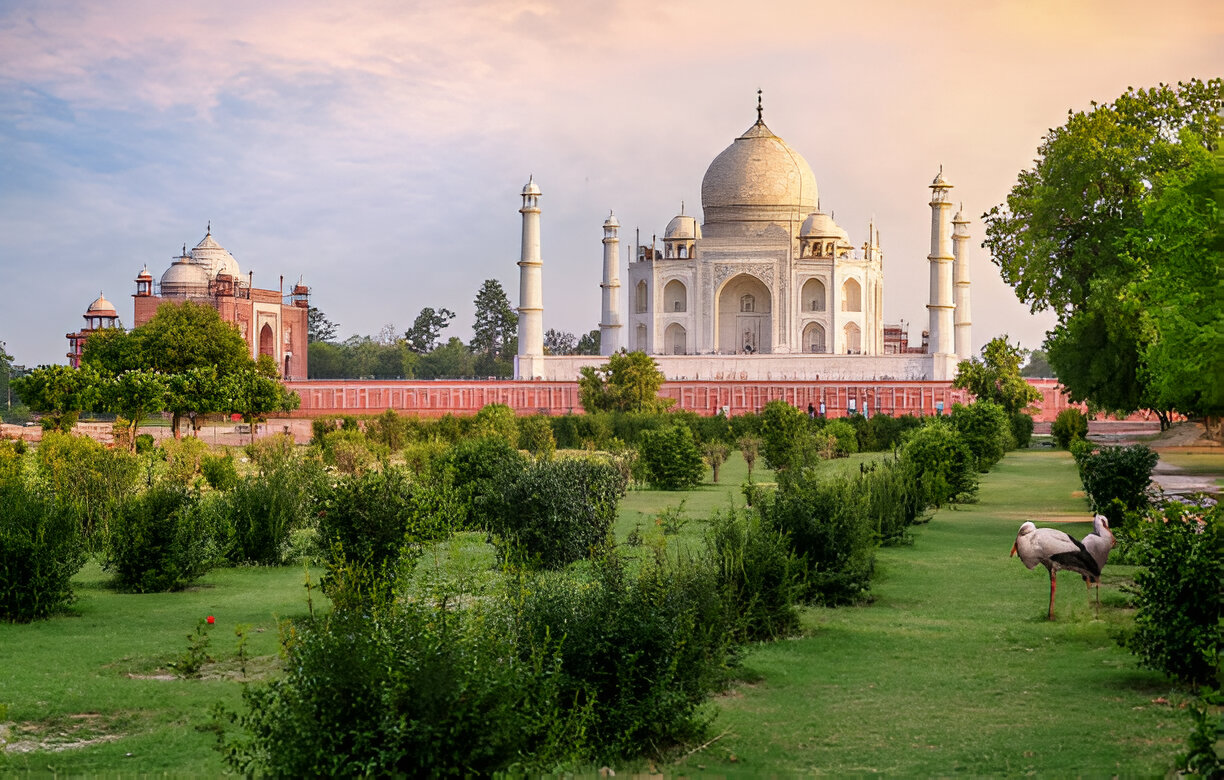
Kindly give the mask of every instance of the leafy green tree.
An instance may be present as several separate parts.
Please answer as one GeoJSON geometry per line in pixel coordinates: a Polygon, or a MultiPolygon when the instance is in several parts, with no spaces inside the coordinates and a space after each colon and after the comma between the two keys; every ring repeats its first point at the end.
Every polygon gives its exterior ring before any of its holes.
{"type": "Polygon", "coordinates": [[[39,367],[22,376],[12,380],[13,389],[31,409],[43,415],[43,429],[71,431],[81,412],[93,408],[100,399],[101,380],[97,372],[87,365],[77,369],[66,366],[54,365],[39,367]]]}
{"type": "Polygon", "coordinates": [[[768,466],[774,469],[783,469],[789,466],[792,455],[807,427],[807,418],[802,411],[782,400],[774,400],[766,403],[761,413],[762,423],[760,450],[768,466]]]}
{"type": "Polygon", "coordinates": [[[576,346],[575,353],[581,355],[599,355],[601,352],[601,337],[599,329],[593,329],[580,337],[576,346]]]}
{"type": "Polygon", "coordinates": [[[169,395],[170,384],[167,377],[156,372],[145,370],[127,370],[102,383],[101,390],[103,405],[107,410],[117,413],[126,419],[129,431],[127,438],[130,450],[134,451],[137,430],[141,422],[151,413],[160,411],[165,408],[169,395]]]}
{"type": "Polygon", "coordinates": [[[181,419],[185,416],[190,420],[193,431],[197,433],[207,414],[219,411],[219,401],[220,387],[216,369],[210,366],[192,368],[180,373],[168,375],[165,408],[172,413],[172,430],[178,435],[181,419]]]}
{"type": "Polygon", "coordinates": [[[471,349],[474,354],[495,360],[506,361],[517,351],[517,317],[501,284],[497,280],[489,279],[484,281],[474,300],[475,316],[471,349]]]}
{"type": "Polygon", "coordinates": [[[647,480],[654,488],[662,490],[684,490],[700,484],[704,476],[705,463],[689,428],[683,425],[672,425],[665,428],[643,431],[639,443],[640,463],[647,480]]]}
{"type": "Polygon", "coordinates": [[[313,344],[317,342],[330,342],[335,339],[338,328],[338,324],[328,320],[322,311],[316,307],[310,306],[307,312],[307,332],[308,344],[313,344]]]}
{"type": "Polygon", "coordinates": [[[254,441],[254,424],[258,419],[271,412],[288,412],[300,406],[300,398],[296,393],[288,391],[278,380],[262,374],[253,367],[226,375],[219,383],[219,408],[226,413],[240,414],[245,422],[252,425],[252,441],[254,441]]]}
{"type": "Polygon", "coordinates": [[[1022,411],[1042,397],[1040,391],[1028,384],[1021,375],[1020,365],[1025,353],[1018,344],[1014,346],[1009,343],[1006,334],[992,340],[982,348],[982,359],[974,358],[960,362],[953,386],[969,390],[980,401],[988,401],[999,405],[1008,414],[1022,411]]]}
{"type": "Polygon", "coordinates": [[[658,393],[666,379],[653,359],[641,351],[628,353],[622,351],[611,356],[603,366],[581,368],[579,382],[580,400],[586,412],[607,411],[646,412],[663,410],[674,404],[674,399],[659,398],[658,393]]]}
{"type": "Polygon", "coordinates": [[[1136,263],[1146,270],[1130,285],[1130,295],[1139,302],[1143,349],[1141,374],[1157,407],[1175,409],[1184,413],[1214,417],[1224,415],[1224,262],[1224,211],[1220,205],[1224,194],[1224,152],[1218,150],[1213,154],[1199,150],[1191,166],[1165,175],[1160,195],[1147,200],[1143,211],[1147,241],[1135,240],[1136,263]]]}
{"type": "Polygon", "coordinates": [[[486,437],[490,436],[502,439],[513,446],[517,446],[519,439],[519,429],[517,416],[512,408],[504,404],[487,404],[479,410],[473,419],[471,433],[475,437],[486,437]]]}
{"type": "Polygon", "coordinates": [[[416,318],[411,329],[404,334],[404,339],[409,350],[418,354],[427,354],[438,347],[440,334],[456,316],[454,312],[445,308],[441,308],[436,311],[431,307],[424,307],[416,318]]]}
{"type": "Polygon", "coordinates": [[[446,344],[423,356],[417,366],[417,375],[422,379],[471,377],[475,374],[475,361],[471,351],[458,337],[451,337],[446,344]]]}
{"type": "Polygon", "coordinates": [[[126,370],[147,369],[166,374],[182,373],[194,367],[213,366],[220,376],[244,369],[251,361],[249,348],[236,326],[221,319],[217,311],[209,305],[186,301],[181,303],[164,302],[147,323],[125,334],[101,332],[92,335],[86,343],[82,361],[92,365],[101,372],[116,375],[126,370]]]}
{"type": "Polygon", "coordinates": [[[1039,378],[1051,378],[1056,377],[1051,366],[1050,366],[1047,353],[1041,349],[1036,349],[1029,352],[1028,362],[1021,368],[1020,375],[1024,377],[1039,378]]]}
{"type": "Polygon", "coordinates": [[[544,335],[544,344],[545,354],[554,355],[568,355],[577,353],[578,338],[572,333],[549,328],[544,335]]]}
{"type": "Polygon", "coordinates": [[[1144,90],[1129,89],[1114,102],[1069,114],[1066,124],[1049,132],[1039,148],[1035,168],[1021,172],[1005,203],[985,214],[987,233],[985,244],[1006,280],[1033,311],[1054,310],[1059,320],[1046,342],[1050,363],[1074,400],[1089,400],[1103,409],[1133,410],[1156,402],[1140,364],[1149,337],[1141,326],[1142,301],[1126,294],[1132,282],[1146,273],[1145,247],[1158,238],[1145,221],[1145,203],[1161,196],[1168,176],[1193,164],[1204,148],[1213,149],[1218,143],[1224,99],[1224,79],[1218,78],[1144,90]]]}

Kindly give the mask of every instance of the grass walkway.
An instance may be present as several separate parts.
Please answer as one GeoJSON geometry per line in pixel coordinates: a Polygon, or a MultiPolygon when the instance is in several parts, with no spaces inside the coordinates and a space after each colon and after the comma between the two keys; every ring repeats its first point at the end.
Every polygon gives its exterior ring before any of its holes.
{"type": "MultiPolygon", "coordinates": [[[[1010,454],[982,483],[980,503],[937,513],[929,525],[918,528],[914,545],[881,550],[872,606],[807,613],[807,637],[758,646],[746,657],[746,670],[760,681],[741,685],[719,701],[715,731],[727,734],[686,761],[683,768],[731,775],[883,773],[906,775],[986,774],[1165,774],[1191,728],[1188,716],[1176,707],[1152,702],[1162,697],[1180,701],[1161,676],[1137,670],[1133,658],[1117,646],[1110,633],[1128,619],[1119,584],[1130,577],[1128,567],[1107,567],[1101,593],[1101,619],[1095,620],[1082,580],[1071,572],[1059,575],[1057,622],[1047,622],[1048,577],[1042,567],[1030,572],[1008,554],[1020,522],[1032,516],[1088,518],[1073,465],[1067,453],[1026,452],[1010,454]]],[[[1077,536],[1089,529],[1088,523],[1065,528],[1077,536]]]]}

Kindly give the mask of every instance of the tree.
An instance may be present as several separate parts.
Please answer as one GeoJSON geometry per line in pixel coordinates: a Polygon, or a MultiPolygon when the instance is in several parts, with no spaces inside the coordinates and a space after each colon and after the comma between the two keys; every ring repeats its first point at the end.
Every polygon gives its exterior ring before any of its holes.
{"type": "Polygon", "coordinates": [[[140,423],[149,413],[161,411],[165,407],[169,394],[169,382],[167,377],[156,372],[145,370],[128,370],[102,383],[101,394],[105,408],[127,419],[129,433],[127,437],[130,451],[135,451],[136,433],[140,423]]]}
{"type": "Polygon", "coordinates": [[[1166,175],[1160,195],[1147,200],[1144,207],[1146,242],[1134,241],[1144,273],[1132,283],[1128,294],[1138,302],[1143,349],[1141,375],[1156,406],[1211,417],[1224,416],[1224,298],[1220,295],[1224,280],[1224,240],[1222,200],[1224,196],[1224,151],[1211,154],[1201,150],[1190,167],[1166,175]]]}
{"type": "Polygon", "coordinates": [[[335,339],[338,328],[338,324],[328,320],[322,311],[316,307],[310,306],[307,313],[307,327],[308,345],[318,342],[330,342],[335,339]]]}
{"type": "Polygon", "coordinates": [[[78,369],[59,365],[39,366],[25,375],[12,380],[13,389],[31,409],[44,415],[42,423],[44,429],[57,429],[67,432],[71,431],[81,412],[92,408],[100,399],[100,377],[91,367],[84,365],[78,369]]]}
{"type": "Polygon", "coordinates": [[[1140,364],[1149,336],[1141,326],[1142,301],[1126,294],[1130,284],[1146,272],[1147,248],[1157,238],[1145,221],[1145,204],[1161,197],[1167,177],[1190,166],[1201,153],[1218,145],[1224,101],[1224,80],[1218,78],[1144,90],[1129,89],[1114,102],[1069,114],[1066,125],[1050,130],[1039,148],[1035,168],[1021,172],[1005,203],[987,212],[985,245],[1020,299],[1034,311],[1050,309],[1058,314],[1058,324],[1045,341],[1051,364],[1074,400],[1087,400],[1103,408],[1129,411],[1156,402],[1140,364]]]}
{"type": "Polygon", "coordinates": [[[456,316],[454,312],[444,307],[436,311],[431,307],[424,307],[416,318],[410,330],[405,333],[404,339],[408,349],[416,354],[427,354],[437,348],[441,333],[456,316]]]}
{"type": "Polygon", "coordinates": [[[1010,345],[1005,334],[991,340],[982,350],[982,359],[972,358],[959,364],[953,386],[969,390],[979,401],[989,401],[999,405],[1009,415],[1022,411],[1042,397],[1040,391],[1028,384],[1021,376],[1020,364],[1026,352],[1017,345],[1010,345]]]}
{"type": "Polygon", "coordinates": [[[421,357],[417,370],[418,376],[425,379],[442,378],[457,378],[473,376],[475,372],[473,355],[466,345],[457,337],[451,337],[446,344],[421,357]]]}
{"type": "Polygon", "coordinates": [[[186,301],[181,303],[164,302],[148,322],[126,334],[103,331],[91,335],[85,346],[82,362],[91,364],[101,372],[116,375],[126,370],[147,369],[166,374],[182,373],[194,367],[213,366],[220,376],[244,369],[252,362],[249,347],[234,324],[223,321],[217,311],[209,305],[186,301]]]}
{"type": "Polygon", "coordinates": [[[6,352],[6,343],[0,340],[0,403],[3,403],[6,413],[12,406],[10,383],[13,367],[12,363],[13,357],[6,352]]]}
{"type": "Polygon", "coordinates": [[[570,355],[576,352],[578,341],[577,337],[572,333],[549,328],[544,335],[544,346],[545,354],[554,355],[570,355]]]}
{"type": "Polygon", "coordinates": [[[1044,350],[1036,349],[1029,352],[1028,362],[1021,368],[1020,375],[1024,377],[1037,378],[1051,378],[1055,377],[1053,370],[1049,363],[1047,354],[1044,350]]]}
{"type": "Polygon", "coordinates": [[[679,490],[691,488],[701,483],[705,467],[701,452],[693,438],[691,429],[684,425],[671,425],[665,428],[642,431],[639,444],[640,462],[647,479],[656,490],[679,490]]]}
{"type": "Polygon", "coordinates": [[[301,399],[297,394],[289,391],[276,379],[264,375],[253,366],[239,371],[228,374],[219,382],[219,407],[227,413],[240,414],[245,422],[251,425],[251,435],[254,442],[255,423],[268,412],[288,412],[299,407],[301,399]]]}
{"type": "Polygon", "coordinates": [[[575,352],[580,355],[599,355],[601,352],[601,335],[599,329],[594,329],[579,338],[575,352]]]}
{"type": "Polygon", "coordinates": [[[489,279],[483,283],[474,300],[475,314],[474,335],[470,346],[473,353],[497,359],[503,359],[517,352],[517,317],[502,286],[497,280],[489,279]]]}
{"type": "Polygon", "coordinates": [[[666,379],[651,357],[641,352],[627,353],[622,351],[611,356],[603,366],[581,368],[579,381],[580,401],[587,412],[604,411],[627,411],[638,412],[661,411],[674,404],[674,399],[660,398],[657,393],[666,379]]]}

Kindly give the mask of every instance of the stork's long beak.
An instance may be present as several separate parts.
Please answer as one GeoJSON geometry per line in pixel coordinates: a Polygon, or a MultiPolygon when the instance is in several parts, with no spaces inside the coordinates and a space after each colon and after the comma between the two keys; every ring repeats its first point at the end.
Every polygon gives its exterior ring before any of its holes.
{"type": "Polygon", "coordinates": [[[1009,557],[1014,557],[1017,553],[1017,547],[1015,543],[1014,543],[1012,547],[1010,552],[1009,557]]]}

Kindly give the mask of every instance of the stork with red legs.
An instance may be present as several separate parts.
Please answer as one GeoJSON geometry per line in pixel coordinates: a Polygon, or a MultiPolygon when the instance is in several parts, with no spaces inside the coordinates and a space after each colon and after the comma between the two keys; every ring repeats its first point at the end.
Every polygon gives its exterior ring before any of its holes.
{"type": "Polygon", "coordinates": [[[1012,557],[1018,553],[1021,560],[1029,570],[1040,564],[1046,567],[1050,576],[1050,596],[1048,618],[1053,621],[1057,571],[1064,570],[1074,571],[1087,578],[1099,579],[1100,567],[1096,560],[1077,539],[1061,531],[1050,528],[1038,528],[1031,522],[1024,522],[1020,528],[1011,552],[1012,557]]]}

